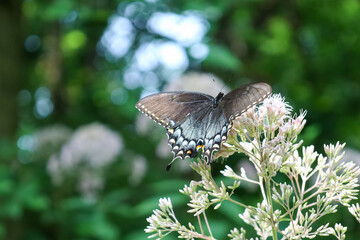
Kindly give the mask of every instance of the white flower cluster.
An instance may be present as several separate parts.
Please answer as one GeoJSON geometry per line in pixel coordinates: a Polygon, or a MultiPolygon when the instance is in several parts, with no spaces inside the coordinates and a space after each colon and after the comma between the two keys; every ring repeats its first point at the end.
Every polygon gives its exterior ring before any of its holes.
{"type": "Polygon", "coordinates": [[[122,149],[122,139],[118,134],[99,123],[93,123],[77,129],[69,140],[64,144],[58,154],[53,154],[47,164],[47,169],[55,185],[60,185],[67,176],[74,175],[79,177],[78,187],[80,192],[89,197],[92,198],[96,195],[96,191],[102,188],[103,184],[102,178],[100,177],[101,169],[114,161],[122,149]]]}
{"type": "Polygon", "coordinates": [[[350,213],[356,218],[359,223],[360,223],[360,208],[359,203],[355,203],[357,204],[352,204],[351,207],[348,208],[350,213]]]}
{"type": "MultiPolygon", "coordinates": [[[[154,215],[148,218],[149,225],[146,231],[154,234],[149,237],[163,238],[163,233],[178,232],[179,238],[194,239],[214,239],[211,228],[206,216],[206,210],[211,207],[218,209],[225,200],[244,208],[245,212],[237,213],[242,220],[253,227],[257,234],[253,239],[279,239],[292,239],[315,238],[332,235],[338,239],[344,239],[347,228],[338,223],[332,228],[327,222],[319,227],[314,228],[326,215],[337,212],[338,203],[348,208],[350,212],[360,223],[360,209],[359,204],[349,204],[357,199],[360,173],[360,168],[352,162],[342,162],[344,144],[324,145],[325,156],[316,152],[314,146],[304,147],[299,152],[302,142],[297,140],[298,136],[305,124],[305,111],[298,115],[292,115],[292,109],[280,95],[271,95],[262,105],[253,108],[236,119],[227,141],[222,145],[222,149],[217,153],[216,157],[226,157],[236,152],[245,154],[256,168],[257,174],[257,179],[248,179],[245,169],[241,168],[239,174],[227,165],[221,174],[234,182],[226,186],[223,181],[216,182],[211,175],[211,167],[200,160],[190,165],[202,178],[198,181],[191,181],[189,186],[185,186],[180,192],[190,197],[188,212],[198,218],[200,234],[190,223],[191,228],[186,228],[177,221],[170,204],[166,210],[167,214],[160,214],[164,209],[154,211],[154,215]],[[262,195],[262,201],[253,205],[247,205],[238,201],[233,198],[236,190],[242,181],[258,186],[262,195]],[[208,234],[204,234],[203,226],[205,222],[208,234]],[[165,224],[171,222],[171,227],[165,224]]],[[[228,235],[231,240],[246,240],[246,230],[234,228],[228,235]]]]}
{"type": "Polygon", "coordinates": [[[181,193],[188,195],[191,199],[188,205],[191,209],[187,212],[194,213],[194,216],[198,216],[211,206],[211,205],[216,204],[214,209],[218,209],[223,201],[229,199],[233,192],[228,193],[227,189],[234,189],[239,187],[240,181],[234,181],[234,186],[230,186],[226,187],[222,180],[219,187],[212,177],[210,167],[209,167],[201,161],[198,161],[198,163],[191,163],[191,167],[201,176],[201,181],[191,181],[190,185],[188,186],[185,185],[184,189],[180,190],[181,193]]]}
{"type": "Polygon", "coordinates": [[[173,209],[171,201],[169,198],[163,198],[159,200],[159,205],[160,209],[153,210],[153,215],[146,219],[150,224],[145,230],[146,233],[152,233],[149,238],[157,237],[157,239],[160,239],[175,231],[179,233],[179,238],[188,239],[192,239],[196,238],[203,239],[214,240],[214,238],[196,232],[194,226],[190,223],[188,224],[188,228],[180,224],[175,215],[173,209]]]}
{"type": "Polygon", "coordinates": [[[39,129],[34,135],[35,142],[34,157],[36,159],[47,159],[55,152],[59,151],[61,147],[64,143],[68,141],[72,134],[71,129],[63,125],[57,124],[49,126],[39,129]]]}
{"type": "MultiPolygon", "coordinates": [[[[239,233],[239,230],[236,228],[232,229],[234,230],[230,230],[230,234],[229,232],[228,236],[230,239],[231,240],[246,240],[245,234],[246,236],[246,231],[242,228],[241,228],[239,233]]],[[[248,240],[259,240],[259,238],[257,237],[255,238],[251,238],[248,240]]]]}

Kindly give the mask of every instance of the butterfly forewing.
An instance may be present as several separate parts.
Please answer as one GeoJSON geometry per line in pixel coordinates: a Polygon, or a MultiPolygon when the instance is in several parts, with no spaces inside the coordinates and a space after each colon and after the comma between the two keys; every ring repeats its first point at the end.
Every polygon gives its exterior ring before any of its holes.
{"type": "Polygon", "coordinates": [[[208,95],[199,93],[187,92],[166,92],[164,93],[154,94],[146,97],[142,99],[136,104],[136,108],[154,120],[154,121],[167,128],[175,127],[184,122],[189,116],[191,114],[198,111],[212,103],[212,97],[208,95]]]}
{"type": "Polygon", "coordinates": [[[225,116],[230,120],[240,115],[245,112],[250,108],[255,105],[260,103],[267,97],[268,97],[272,90],[270,85],[263,83],[256,83],[254,84],[250,84],[244,85],[230,92],[224,96],[220,104],[224,111],[225,116]]]}
{"type": "Polygon", "coordinates": [[[227,135],[232,126],[232,120],[246,111],[251,107],[259,103],[271,93],[271,86],[265,83],[256,83],[242,86],[232,91],[224,96],[220,95],[216,98],[205,94],[193,92],[168,92],[151,95],[140,100],[136,105],[137,108],[158,123],[167,128],[168,141],[174,155],[173,160],[178,157],[183,159],[187,156],[193,158],[197,156],[199,147],[203,149],[202,158],[207,160],[207,162],[211,162],[213,152],[220,149],[223,142],[227,139],[227,135]]]}

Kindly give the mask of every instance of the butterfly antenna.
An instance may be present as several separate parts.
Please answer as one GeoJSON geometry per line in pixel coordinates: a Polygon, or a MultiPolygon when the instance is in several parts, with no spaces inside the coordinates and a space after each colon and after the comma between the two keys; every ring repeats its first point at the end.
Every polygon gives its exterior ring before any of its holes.
{"type": "MultiPolygon", "coordinates": [[[[230,83],[230,78],[226,78],[224,81],[223,85],[221,89],[221,93],[222,91],[225,87],[227,83],[230,83]]],[[[231,79],[235,78],[234,77],[234,74],[232,74],[231,79]]]]}
{"type": "Polygon", "coordinates": [[[212,78],[212,80],[215,87],[216,82],[215,78],[212,78]]]}
{"type": "MultiPolygon", "coordinates": [[[[230,79],[228,78],[226,78],[223,82],[222,88],[221,88],[220,92],[223,92],[223,90],[227,85],[227,83],[230,83],[230,79]]],[[[233,79],[233,76],[232,77],[233,79]]]]}
{"type": "MultiPolygon", "coordinates": [[[[220,92],[222,92],[226,85],[226,82],[229,82],[229,80],[228,80],[224,81],[224,82],[221,89],[220,88],[220,92]]],[[[216,82],[215,78],[212,78],[213,83],[215,84],[216,82]]]]}
{"type": "Polygon", "coordinates": [[[222,92],[226,85],[224,82],[223,85],[220,91],[221,92],[222,92]]]}
{"type": "Polygon", "coordinates": [[[224,82],[222,87],[220,91],[221,92],[223,93],[223,89],[226,87],[226,83],[224,82]]]}

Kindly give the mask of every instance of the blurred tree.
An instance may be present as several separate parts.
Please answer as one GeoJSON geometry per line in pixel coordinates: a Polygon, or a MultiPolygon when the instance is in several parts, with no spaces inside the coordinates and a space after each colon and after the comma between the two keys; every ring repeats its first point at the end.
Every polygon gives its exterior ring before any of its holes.
{"type": "MultiPolygon", "coordinates": [[[[18,128],[18,122],[17,95],[22,86],[23,80],[23,64],[22,38],[20,29],[22,28],[21,19],[21,1],[4,0],[0,2],[0,101],[1,105],[0,110],[0,160],[5,166],[10,167],[12,162],[15,158],[13,142],[15,140],[18,128]]],[[[5,219],[5,225],[0,227],[0,237],[4,232],[3,228],[8,229],[6,232],[5,239],[19,239],[21,224],[15,219],[9,217],[5,219]]],[[[5,185],[10,182],[9,181],[5,181],[5,185]]],[[[1,205],[6,206],[6,204],[1,203],[1,205]]]]}
{"type": "Polygon", "coordinates": [[[23,75],[22,74],[23,64],[22,37],[20,29],[22,28],[21,19],[22,14],[21,11],[21,1],[3,0],[0,4],[0,73],[0,101],[1,105],[0,110],[0,138],[11,140],[15,135],[18,125],[17,95],[22,86],[23,75]]]}

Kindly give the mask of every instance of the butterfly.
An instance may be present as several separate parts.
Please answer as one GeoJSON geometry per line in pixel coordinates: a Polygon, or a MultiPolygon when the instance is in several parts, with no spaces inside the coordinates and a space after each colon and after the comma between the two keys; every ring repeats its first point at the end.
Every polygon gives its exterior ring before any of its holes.
{"type": "Polygon", "coordinates": [[[166,128],[168,137],[168,142],[174,155],[173,159],[167,166],[168,171],[176,158],[184,159],[186,157],[195,158],[198,154],[199,149],[202,148],[202,159],[211,164],[214,151],[219,151],[223,142],[226,141],[229,130],[231,129],[233,120],[245,112],[254,105],[258,104],[271,94],[272,89],[270,85],[266,83],[254,83],[241,86],[225,95],[221,92],[215,97],[203,93],[182,91],[157,93],[143,98],[136,104],[136,108],[162,126],[166,128]]]}

